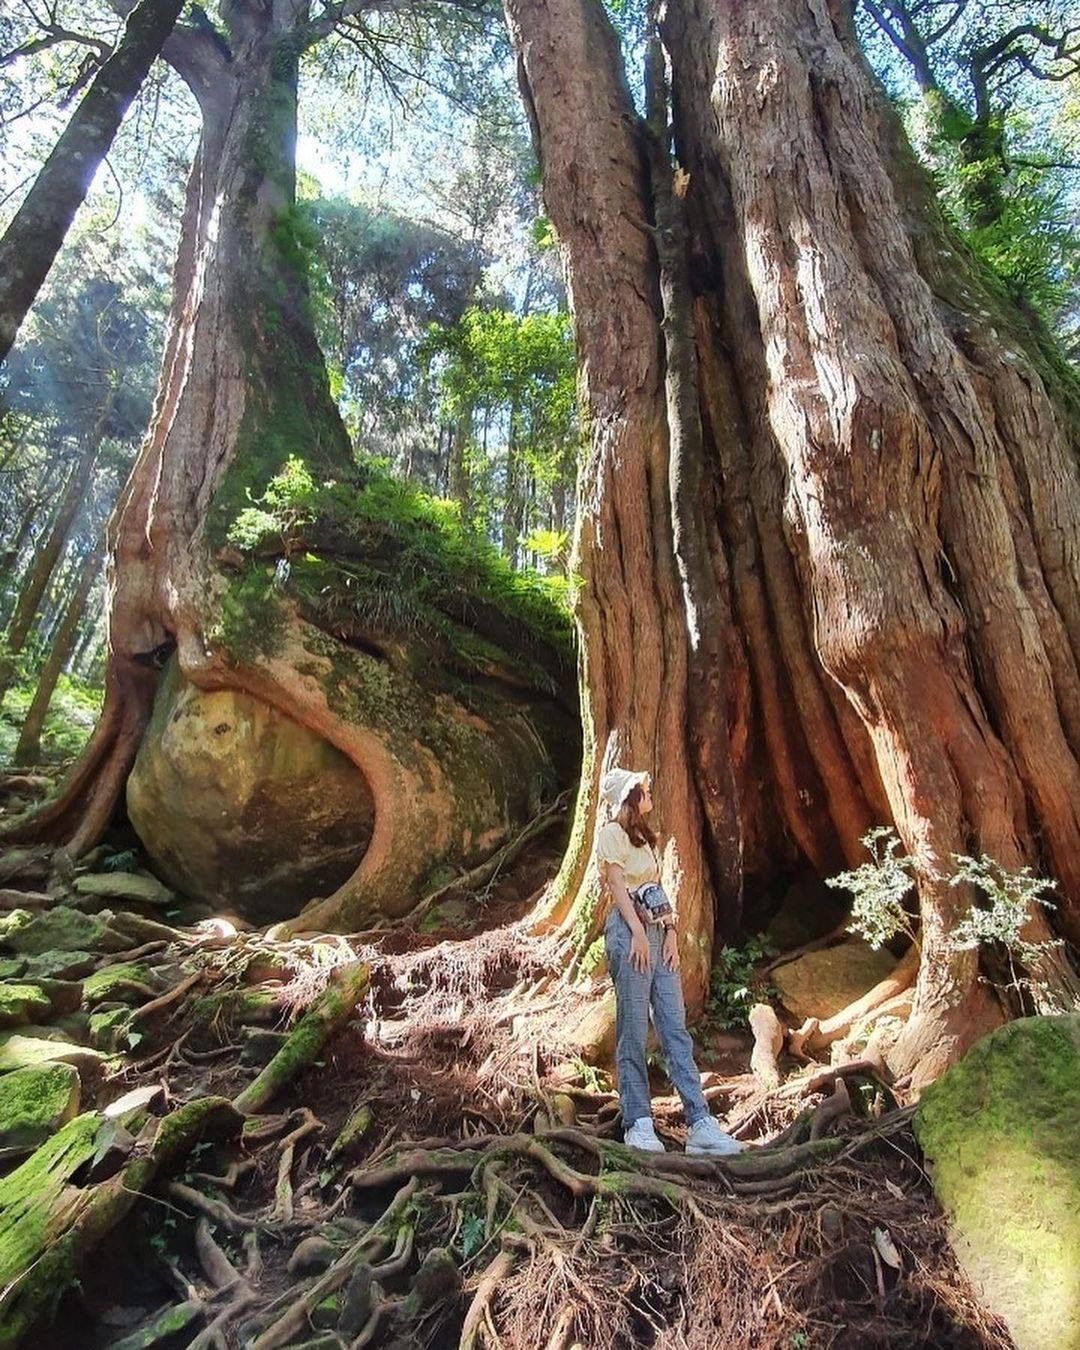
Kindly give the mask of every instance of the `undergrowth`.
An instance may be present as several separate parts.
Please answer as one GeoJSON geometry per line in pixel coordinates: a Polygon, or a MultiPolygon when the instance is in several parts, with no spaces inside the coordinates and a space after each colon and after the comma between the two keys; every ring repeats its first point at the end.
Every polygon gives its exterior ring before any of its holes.
{"type": "MultiPolygon", "coordinates": [[[[83,749],[93,731],[103,700],[103,688],[62,673],[53,694],[41,737],[41,753],[44,761],[59,761],[77,756],[83,749]]],[[[29,677],[21,680],[7,691],[0,714],[0,764],[8,766],[14,753],[20,730],[34,696],[37,680],[29,677]]]]}
{"type": "Polygon", "coordinates": [[[701,1022],[704,1032],[723,1030],[741,1030],[747,1028],[750,1009],[755,1002],[767,1002],[779,997],[779,992],[771,982],[758,976],[756,968],[776,953],[760,935],[751,938],[741,947],[724,946],[716,955],[710,977],[709,994],[701,1022]]]}
{"type": "Polygon", "coordinates": [[[468,621],[470,611],[487,605],[512,626],[545,640],[569,658],[573,644],[566,578],[514,570],[493,544],[463,520],[459,505],[395,480],[380,461],[363,460],[353,481],[317,482],[303,462],[294,456],[268,485],[265,493],[238,514],[227,535],[230,543],[247,552],[281,551],[288,559],[289,588],[333,619],[358,621],[384,631],[406,633],[424,628],[444,628],[444,620],[468,621]]]}

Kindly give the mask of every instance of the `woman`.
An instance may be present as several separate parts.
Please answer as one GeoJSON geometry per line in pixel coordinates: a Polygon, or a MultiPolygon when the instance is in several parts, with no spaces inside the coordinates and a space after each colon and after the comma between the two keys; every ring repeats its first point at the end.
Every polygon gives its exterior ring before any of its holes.
{"type": "Polygon", "coordinates": [[[652,1120],[646,1058],[646,1044],[650,1008],[670,1078],[681,1096],[688,1128],[686,1153],[720,1155],[738,1152],[744,1146],[721,1130],[711,1114],[703,1094],[686,1025],[679,970],[678,936],[675,913],[660,884],[655,835],[643,819],[652,808],[650,775],[615,768],[605,775],[600,790],[612,818],[600,829],[597,858],[613,902],[605,927],[605,951],[616,994],[616,1062],[626,1145],[648,1151],[665,1151],[652,1120]]]}

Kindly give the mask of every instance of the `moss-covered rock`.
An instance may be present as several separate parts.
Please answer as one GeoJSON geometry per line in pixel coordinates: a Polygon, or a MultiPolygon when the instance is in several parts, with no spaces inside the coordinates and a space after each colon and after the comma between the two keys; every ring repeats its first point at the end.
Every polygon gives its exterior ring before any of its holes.
{"type": "Polygon", "coordinates": [[[26,1028],[19,1031],[0,1033],[0,1074],[23,1068],[55,1062],[73,1065],[83,1075],[93,1074],[97,1069],[102,1057],[93,1049],[72,1044],[64,1039],[47,1039],[48,1029],[26,1028]],[[23,1034],[33,1032],[39,1034],[23,1034]]]}
{"type": "Polygon", "coordinates": [[[93,1048],[105,1054],[112,1054],[126,1048],[129,1044],[128,1036],[132,1023],[132,1009],[125,1007],[92,1013],[89,1018],[89,1040],[93,1048]]]}
{"type": "Polygon", "coordinates": [[[931,1170],[935,1192],[948,1216],[952,1241],[959,1260],[987,1305],[1004,1320],[1020,1350],[1078,1350],[1080,1343],[1080,1014],[1016,1020],[984,1037],[921,1098],[914,1128],[931,1170]]]}
{"type": "Polygon", "coordinates": [[[24,962],[24,974],[32,980],[47,978],[62,980],[77,980],[93,972],[96,967],[99,958],[92,953],[85,951],[75,950],[71,951],[52,951],[26,958],[24,962]]]}
{"type": "Polygon", "coordinates": [[[112,899],[159,908],[165,908],[177,902],[175,894],[155,877],[147,873],[137,872],[114,871],[101,873],[88,873],[78,876],[74,882],[74,888],[78,895],[98,899],[112,899]]]}
{"type": "Polygon", "coordinates": [[[50,1000],[37,986],[19,983],[0,983],[0,1028],[8,1028],[27,1025],[47,1015],[50,1010],[50,1000]]]}
{"type": "Polygon", "coordinates": [[[122,940],[110,930],[106,913],[92,916],[66,906],[59,905],[9,929],[4,930],[0,940],[6,948],[17,953],[32,956],[58,952],[83,952],[97,950],[119,949],[123,945],[122,940]]]}
{"type": "Polygon", "coordinates": [[[0,1076],[0,1148],[37,1147],[75,1116],[79,1107],[81,1086],[78,1071],[69,1064],[55,1063],[25,1068],[0,1076]]]}
{"type": "Polygon", "coordinates": [[[156,993],[154,974],[149,968],[139,963],[120,963],[106,966],[90,975],[83,983],[83,1001],[89,1010],[107,1003],[127,1003],[138,1004],[152,998],[156,993]]]}

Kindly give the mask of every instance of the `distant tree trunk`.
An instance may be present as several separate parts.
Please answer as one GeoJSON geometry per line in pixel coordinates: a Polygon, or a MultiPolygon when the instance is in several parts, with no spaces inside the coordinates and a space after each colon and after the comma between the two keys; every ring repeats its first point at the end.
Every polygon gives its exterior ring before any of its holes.
{"type": "MultiPolygon", "coordinates": [[[[921,948],[913,1014],[893,1052],[896,1066],[927,1080],[1001,1014],[978,979],[978,956],[953,948],[949,933],[972,897],[946,883],[952,854],[984,851],[1009,868],[1038,862],[1061,881],[1061,930],[1080,938],[1080,492],[1076,378],[984,283],[943,227],[928,178],[919,170],[839,11],[826,0],[770,0],[755,6],[700,0],[667,6],[664,34],[672,69],[675,142],[686,196],[687,233],[663,180],[672,173],[653,87],[651,128],[637,136],[614,37],[595,0],[505,0],[540,155],[546,204],[565,253],[594,447],[580,481],[576,568],[585,579],[578,599],[588,755],[575,834],[545,917],[574,918],[596,893],[590,858],[600,768],[613,760],[655,770],[663,836],[674,839],[673,885],[689,890],[690,939],[707,963],[712,887],[726,867],[762,879],[800,854],[823,876],[860,856],[859,838],[873,822],[893,823],[920,866],[921,948]],[[738,827],[701,809],[709,777],[732,786],[738,827]]],[[[1075,997],[1077,977],[1060,951],[1035,964],[1046,1006],[1075,997]]],[[[1045,920],[1033,914],[1028,934],[1046,936],[1045,920]]]]}
{"type": "Polygon", "coordinates": [[[141,0],[131,11],[118,47],[102,65],[0,242],[0,363],[7,356],[19,328],[48,273],[97,170],[110,147],[125,114],[169,36],[183,7],[183,0],[141,0]]]}
{"type": "Polygon", "coordinates": [[[86,609],[91,589],[100,571],[103,555],[103,543],[90,549],[81,566],[75,588],[69,599],[50,649],[39,674],[36,691],[22,726],[13,758],[14,764],[23,766],[37,763],[41,757],[40,740],[50,702],[61,672],[72,653],[86,609]]]}
{"type": "Polygon", "coordinates": [[[448,495],[461,505],[463,518],[468,518],[470,500],[470,481],[467,457],[467,450],[473,434],[473,410],[471,405],[461,408],[455,415],[450,431],[448,478],[448,495]]]}
{"type": "Polygon", "coordinates": [[[94,467],[112,411],[116,391],[109,390],[98,410],[94,424],[88,433],[78,459],[73,468],[48,534],[41,548],[37,550],[23,583],[18,601],[7,631],[7,657],[0,662],[0,701],[10,686],[15,667],[14,660],[21,652],[38,615],[40,605],[79,509],[84,505],[94,467]]]}
{"type": "Polygon", "coordinates": [[[511,403],[509,412],[507,445],[505,459],[505,479],[503,509],[500,535],[503,554],[513,563],[517,559],[522,531],[525,505],[521,453],[519,442],[519,411],[516,401],[511,403]]]}

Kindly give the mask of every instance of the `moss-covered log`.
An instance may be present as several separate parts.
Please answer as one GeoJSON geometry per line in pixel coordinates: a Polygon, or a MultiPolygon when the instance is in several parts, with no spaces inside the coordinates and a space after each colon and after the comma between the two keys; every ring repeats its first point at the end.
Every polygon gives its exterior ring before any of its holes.
{"type": "Polygon", "coordinates": [[[370,984],[370,968],[365,964],[360,963],[343,969],[304,1015],[275,1056],[257,1078],[236,1097],[234,1103],[236,1109],[246,1114],[257,1113],[283,1088],[316,1059],[325,1044],[348,1020],[370,984]]]}
{"type": "Polygon", "coordinates": [[[207,1134],[235,1133],[241,1123],[237,1112],[222,1098],[206,1097],[186,1105],[162,1120],[149,1146],[136,1144],[129,1160],[113,1176],[96,1184],[80,1184],[78,1177],[116,1127],[95,1112],[76,1116],[0,1184],[0,1346],[5,1350],[21,1344],[30,1329],[50,1315],[93,1247],[128,1213],[160,1171],[168,1169],[207,1134]]]}

